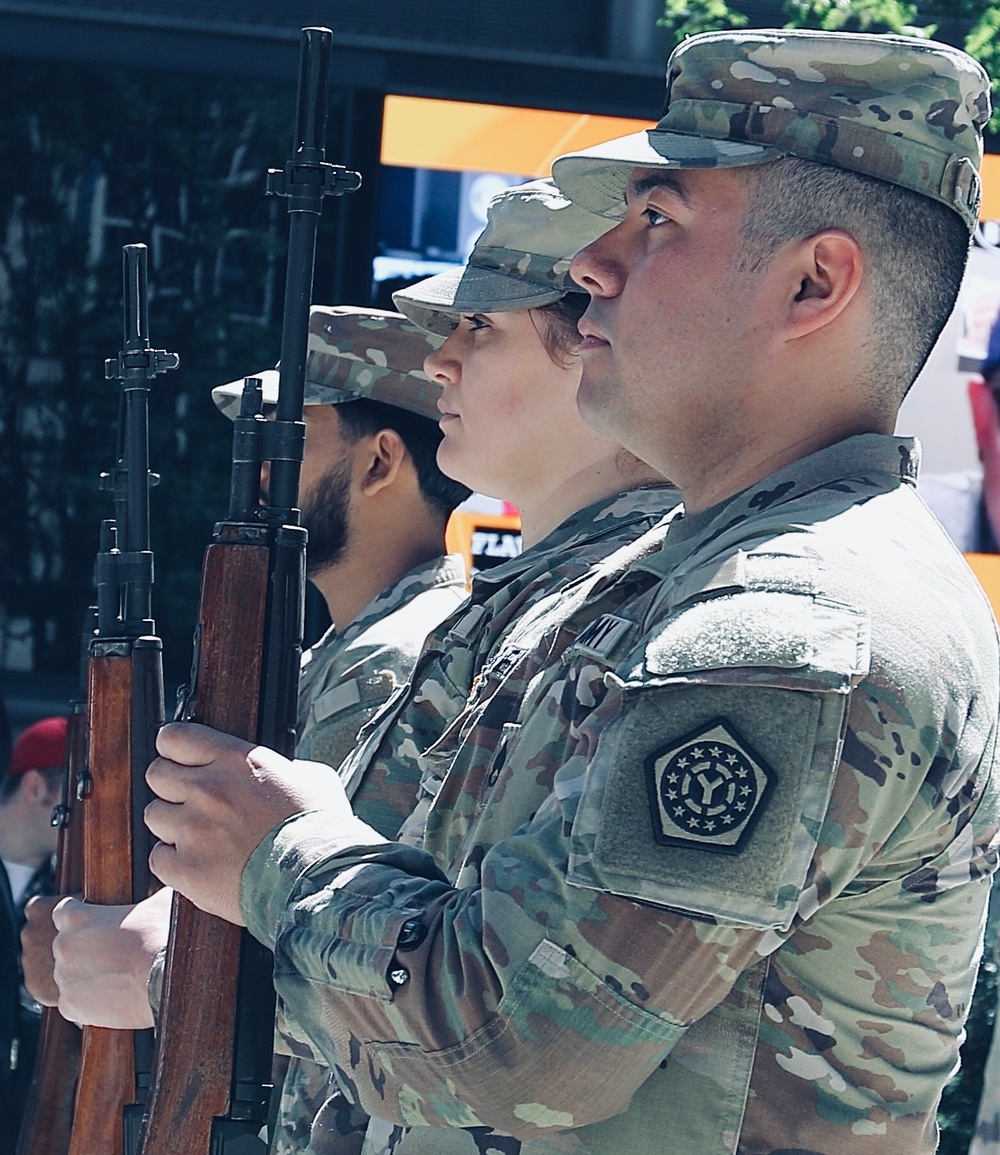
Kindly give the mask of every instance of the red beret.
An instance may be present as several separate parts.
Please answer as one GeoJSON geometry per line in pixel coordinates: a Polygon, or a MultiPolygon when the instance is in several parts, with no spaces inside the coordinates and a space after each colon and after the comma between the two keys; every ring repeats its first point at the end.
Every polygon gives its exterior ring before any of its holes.
{"type": "Polygon", "coordinates": [[[14,745],[9,770],[10,777],[33,769],[42,771],[65,766],[67,718],[60,716],[43,719],[29,726],[19,737],[14,745]]]}

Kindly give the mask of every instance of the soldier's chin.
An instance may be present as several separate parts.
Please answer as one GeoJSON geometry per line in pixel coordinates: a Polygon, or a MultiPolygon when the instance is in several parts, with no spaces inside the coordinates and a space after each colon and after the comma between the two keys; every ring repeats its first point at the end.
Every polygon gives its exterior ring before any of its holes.
{"type": "Polygon", "coordinates": [[[610,383],[595,373],[589,373],[585,365],[576,396],[578,411],[585,422],[597,432],[605,436],[616,438],[616,431],[614,425],[614,410],[610,383]]]}

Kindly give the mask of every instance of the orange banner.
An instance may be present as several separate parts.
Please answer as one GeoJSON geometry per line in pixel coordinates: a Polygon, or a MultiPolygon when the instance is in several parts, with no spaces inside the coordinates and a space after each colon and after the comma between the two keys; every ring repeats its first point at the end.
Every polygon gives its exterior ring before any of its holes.
{"type": "Polygon", "coordinates": [[[527,176],[549,176],[553,160],[564,153],[651,127],[650,121],[390,95],[385,100],[381,159],[383,164],[415,168],[509,173],[527,176]]]}
{"type": "MultiPolygon", "coordinates": [[[[463,102],[389,95],[385,101],[381,163],[404,167],[464,171],[495,172],[540,177],[549,176],[552,161],[560,155],[651,127],[652,121],[463,102]]],[[[984,158],[981,220],[1000,220],[1000,155],[989,154],[984,158]]]]}
{"type": "Polygon", "coordinates": [[[996,617],[1000,620],[1000,555],[977,553],[968,553],[964,556],[981,584],[990,602],[996,617]]]}

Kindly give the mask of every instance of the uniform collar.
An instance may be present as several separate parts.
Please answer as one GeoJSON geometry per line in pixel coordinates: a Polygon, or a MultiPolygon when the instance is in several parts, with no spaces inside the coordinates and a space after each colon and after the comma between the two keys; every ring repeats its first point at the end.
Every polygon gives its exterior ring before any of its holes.
{"type": "Polygon", "coordinates": [[[869,433],[853,436],[797,461],[715,506],[690,516],[679,515],[672,519],[662,550],[636,563],[634,568],[647,570],[661,576],[672,572],[680,561],[690,553],[690,543],[696,540],[699,546],[725,537],[728,531],[735,530],[740,538],[745,536],[744,524],[787,521],[786,509],[807,495],[827,494],[845,506],[905,484],[915,486],[919,467],[920,447],[916,439],[882,434],[869,433]]]}
{"type": "MultiPolygon", "coordinates": [[[[473,580],[472,601],[478,600],[477,593],[484,587],[490,588],[503,584],[538,565],[539,561],[552,554],[568,552],[587,542],[618,532],[623,527],[665,514],[676,505],[679,495],[675,487],[665,484],[645,486],[601,499],[574,513],[537,543],[514,558],[476,574],[473,580]]],[[[480,596],[492,596],[484,591],[480,596]]]]}
{"type": "Polygon", "coordinates": [[[338,643],[345,644],[361,634],[375,622],[396,611],[419,593],[427,590],[453,587],[465,589],[466,575],[464,560],[461,554],[453,553],[438,557],[412,568],[395,583],[381,592],[365,608],[343,631],[336,634],[338,643]]]}

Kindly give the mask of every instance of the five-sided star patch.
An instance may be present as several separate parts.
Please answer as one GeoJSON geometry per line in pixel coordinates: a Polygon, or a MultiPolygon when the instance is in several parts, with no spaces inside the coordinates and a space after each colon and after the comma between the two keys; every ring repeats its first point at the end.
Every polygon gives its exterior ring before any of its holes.
{"type": "Polygon", "coordinates": [[[736,854],[742,849],[771,792],[775,774],[725,719],[718,719],[649,755],[645,763],[654,836],[659,843],[736,854]]]}

